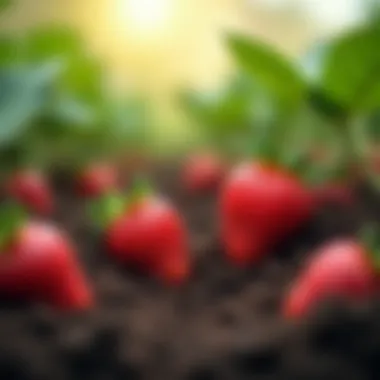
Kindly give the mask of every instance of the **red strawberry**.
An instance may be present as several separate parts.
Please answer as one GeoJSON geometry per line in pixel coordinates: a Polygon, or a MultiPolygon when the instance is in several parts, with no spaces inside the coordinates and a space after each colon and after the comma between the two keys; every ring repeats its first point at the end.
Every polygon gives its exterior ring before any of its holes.
{"type": "Polygon", "coordinates": [[[15,229],[2,231],[3,247],[0,259],[0,294],[11,297],[42,301],[59,308],[67,310],[85,309],[91,306],[93,302],[93,296],[89,287],[76,259],[76,252],[66,236],[57,228],[50,224],[33,221],[29,221],[20,225],[15,229]]]}
{"type": "Polygon", "coordinates": [[[79,174],[77,178],[77,190],[80,195],[84,197],[97,197],[113,191],[117,189],[119,185],[119,174],[115,166],[110,165],[106,164],[97,164],[88,167],[83,170],[79,174]]]}
{"type": "Polygon", "coordinates": [[[127,204],[122,197],[109,197],[106,201],[110,216],[102,219],[108,219],[105,230],[105,241],[109,254],[125,265],[136,267],[146,273],[160,279],[169,284],[178,284],[186,280],[189,274],[190,267],[187,235],[183,221],[173,206],[168,202],[153,194],[142,194],[127,204]]]}
{"type": "Polygon", "coordinates": [[[201,155],[192,155],[185,164],[183,171],[183,181],[185,188],[191,192],[208,191],[216,189],[224,175],[224,167],[220,160],[215,155],[209,154],[205,154],[201,155]]]}
{"type": "Polygon", "coordinates": [[[7,195],[26,207],[32,211],[42,215],[49,215],[53,212],[54,204],[52,192],[49,184],[41,172],[33,170],[18,171],[10,177],[8,179],[5,185],[5,190],[7,195]]]}
{"type": "Polygon", "coordinates": [[[232,171],[227,179],[222,192],[220,205],[221,211],[221,218],[222,238],[224,242],[227,255],[235,264],[244,265],[256,262],[263,257],[272,246],[293,232],[305,222],[312,214],[314,201],[310,193],[300,182],[297,178],[282,170],[259,163],[249,163],[238,166],[232,171]]]}
{"type": "Polygon", "coordinates": [[[341,296],[353,298],[360,298],[372,296],[376,286],[376,278],[374,268],[366,250],[361,244],[354,240],[347,239],[330,242],[319,249],[299,277],[292,286],[289,293],[285,298],[284,311],[285,316],[292,318],[298,318],[308,313],[317,303],[330,296],[341,296]]]}

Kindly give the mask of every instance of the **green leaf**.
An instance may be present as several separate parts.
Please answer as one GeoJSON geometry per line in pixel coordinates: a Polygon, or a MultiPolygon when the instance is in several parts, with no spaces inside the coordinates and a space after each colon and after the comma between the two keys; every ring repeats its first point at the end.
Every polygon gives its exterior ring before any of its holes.
{"type": "Polygon", "coordinates": [[[297,105],[302,99],[305,94],[305,83],[298,70],[283,56],[277,52],[271,47],[249,37],[240,35],[233,34],[228,37],[227,42],[230,50],[241,68],[246,71],[267,91],[275,98],[287,105],[297,105]]]}
{"type": "Polygon", "coordinates": [[[241,156],[243,152],[251,151],[252,142],[256,137],[256,131],[257,127],[263,120],[269,118],[268,110],[269,103],[256,84],[249,75],[242,73],[238,73],[225,85],[215,91],[200,93],[190,92],[182,94],[182,105],[190,117],[197,125],[199,136],[203,142],[213,146],[214,149],[218,149],[224,154],[236,155],[237,154],[241,156]]]}
{"type": "Polygon", "coordinates": [[[13,4],[13,1],[11,0],[0,0],[0,14],[3,10],[4,11],[8,8],[13,4]]]}
{"type": "Polygon", "coordinates": [[[82,40],[77,33],[69,29],[65,26],[48,27],[38,28],[29,33],[23,42],[22,50],[24,62],[31,63],[44,62],[52,60],[59,61],[65,64],[65,69],[62,73],[59,83],[59,89],[67,93],[75,94],[75,97],[93,101],[98,100],[103,90],[103,70],[99,62],[86,51],[84,44],[82,40]]]}
{"type": "Polygon", "coordinates": [[[364,27],[345,34],[337,38],[331,42],[329,50],[324,60],[322,74],[320,80],[320,87],[332,100],[337,102],[352,112],[368,111],[380,106],[380,28],[376,27],[364,27]]]}
{"type": "Polygon", "coordinates": [[[14,70],[0,70],[0,147],[8,144],[17,138],[29,128],[34,120],[43,110],[49,98],[51,87],[59,74],[61,66],[51,63],[34,69],[30,68],[14,70]]]}
{"type": "Polygon", "coordinates": [[[69,60],[67,69],[64,73],[60,81],[60,87],[63,91],[75,94],[79,98],[93,102],[101,102],[104,93],[103,70],[102,66],[96,60],[91,57],[81,55],[69,60]]]}
{"type": "Polygon", "coordinates": [[[82,53],[82,42],[76,33],[64,26],[60,27],[56,25],[51,27],[46,27],[38,28],[28,33],[23,43],[23,50],[24,60],[28,62],[43,62],[49,59],[69,59],[82,53]]]}
{"type": "Polygon", "coordinates": [[[301,58],[300,63],[301,69],[305,75],[309,83],[313,85],[317,85],[321,77],[323,68],[323,64],[330,49],[330,44],[326,41],[319,41],[312,45],[301,58]]]}
{"type": "Polygon", "coordinates": [[[360,241],[364,243],[370,258],[376,270],[379,271],[380,269],[380,238],[379,227],[374,223],[376,222],[371,222],[371,223],[363,226],[358,232],[358,236],[360,241]]]}
{"type": "Polygon", "coordinates": [[[320,88],[320,82],[323,72],[325,59],[331,48],[327,41],[319,41],[311,47],[301,59],[300,63],[302,71],[303,71],[308,81],[309,85],[307,100],[310,105],[321,115],[327,118],[335,120],[344,116],[345,114],[345,108],[334,100],[320,88]]]}
{"type": "Polygon", "coordinates": [[[122,195],[118,194],[106,194],[98,199],[94,199],[87,204],[87,211],[89,215],[90,219],[99,229],[103,230],[109,226],[112,222],[122,215],[126,208],[126,200],[122,195]]]}
{"type": "Polygon", "coordinates": [[[144,148],[150,135],[149,121],[147,105],[145,102],[139,99],[111,99],[109,98],[104,100],[98,108],[99,112],[99,132],[97,136],[93,136],[98,140],[97,146],[110,156],[117,156],[122,152],[134,150],[139,150],[144,148]]]}
{"type": "Polygon", "coordinates": [[[19,54],[17,41],[8,36],[0,36],[0,67],[10,66],[10,65],[15,63],[19,61],[19,54]]]}
{"type": "Polygon", "coordinates": [[[134,179],[131,187],[129,191],[127,202],[127,208],[131,207],[140,201],[153,193],[153,191],[152,187],[147,179],[144,175],[140,174],[136,175],[134,179]]]}
{"type": "Polygon", "coordinates": [[[328,97],[326,93],[320,90],[319,88],[311,86],[309,90],[308,101],[312,108],[316,110],[321,115],[329,119],[333,120],[337,120],[345,117],[347,113],[347,109],[340,104],[328,97]]]}
{"type": "Polygon", "coordinates": [[[49,110],[48,119],[50,119],[54,122],[67,127],[68,128],[79,128],[77,127],[85,128],[89,128],[94,125],[97,120],[97,116],[96,112],[93,107],[89,104],[81,100],[77,99],[73,96],[61,94],[58,98],[54,103],[51,109],[49,110]]]}
{"type": "Polygon", "coordinates": [[[368,126],[368,135],[371,140],[374,144],[380,143],[380,110],[376,110],[376,112],[372,115],[370,115],[368,122],[367,120],[368,126]]]}

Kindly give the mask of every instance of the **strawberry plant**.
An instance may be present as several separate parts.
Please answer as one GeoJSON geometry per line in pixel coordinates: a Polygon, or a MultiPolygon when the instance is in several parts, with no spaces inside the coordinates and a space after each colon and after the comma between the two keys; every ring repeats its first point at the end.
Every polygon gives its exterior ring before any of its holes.
{"type": "Polygon", "coordinates": [[[145,101],[130,96],[116,97],[111,95],[103,67],[87,50],[78,35],[66,28],[54,27],[45,27],[32,30],[24,36],[16,38],[4,36],[0,43],[0,119],[2,126],[0,134],[0,154],[2,165],[11,170],[14,166],[58,167],[64,166],[72,170],[104,156],[112,158],[125,153],[127,149],[134,150],[145,147],[147,124],[145,101]]]}
{"type": "Polygon", "coordinates": [[[28,219],[21,208],[12,204],[8,206],[3,205],[1,211],[1,222],[0,235],[1,239],[0,292],[3,296],[32,301],[44,302],[63,310],[80,310],[90,308],[93,303],[93,293],[77,260],[75,249],[67,236],[57,227],[49,223],[45,223],[28,219]]]}
{"type": "Polygon", "coordinates": [[[318,248],[293,284],[286,297],[283,308],[284,315],[290,318],[299,318],[310,312],[318,303],[329,297],[340,296],[353,299],[358,299],[369,298],[375,294],[378,288],[378,278],[377,274],[378,262],[378,246],[373,244],[373,238],[371,244],[368,242],[362,243],[361,239],[349,238],[341,238],[329,242],[318,248]]]}
{"type": "Polygon", "coordinates": [[[136,180],[126,197],[119,193],[108,194],[90,203],[89,208],[91,218],[101,229],[108,254],[124,265],[135,268],[145,273],[153,276],[170,285],[180,284],[187,280],[190,273],[190,261],[187,232],[181,216],[171,202],[154,193],[143,180],[136,180]]]}
{"type": "Polygon", "coordinates": [[[376,152],[378,147],[378,128],[376,117],[380,104],[378,83],[376,79],[380,72],[378,45],[380,38],[380,30],[374,22],[340,35],[327,42],[315,44],[300,61],[293,62],[268,45],[243,35],[231,34],[227,39],[227,45],[240,70],[239,81],[217,96],[204,95],[188,97],[185,104],[203,130],[204,141],[223,142],[214,145],[221,154],[228,157],[232,150],[239,159],[249,162],[233,168],[224,185],[220,202],[222,233],[228,255],[240,263],[255,261],[268,251],[268,244],[273,245],[305,222],[318,205],[327,202],[337,202],[349,206],[355,201],[351,185],[356,183],[358,179],[375,183],[379,181],[376,152]],[[268,111],[265,118],[260,117],[260,108],[254,103],[263,98],[268,111]],[[237,148],[233,146],[236,135],[241,138],[237,148]]]}
{"type": "Polygon", "coordinates": [[[225,156],[239,156],[242,149],[250,149],[245,145],[247,141],[246,137],[251,135],[256,116],[256,110],[261,107],[264,100],[251,79],[242,73],[232,78],[231,81],[218,90],[203,94],[199,94],[193,91],[182,94],[181,103],[185,111],[189,114],[192,121],[200,136],[200,145],[205,144],[210,148],[217,151],[225,156]]]}

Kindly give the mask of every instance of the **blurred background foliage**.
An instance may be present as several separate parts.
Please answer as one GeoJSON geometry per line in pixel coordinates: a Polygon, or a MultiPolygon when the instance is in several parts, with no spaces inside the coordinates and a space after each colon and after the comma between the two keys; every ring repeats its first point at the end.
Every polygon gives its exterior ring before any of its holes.
{"type": "Polygon", "coordinates": [[[30,164],[41,166],[78,165],[105,155],[121,156],[142,151],[165,153],[183,151],[192,146],[210,147],[232,157],[257,155],[292,161],[321,145],[331,147],[341,156],[348,144],[359,153],[370,154],[379,144],[380,94],[380,47],[379,2],[374,0],[360,1],[320,1],[318,9],[310,7],[311,1],[281,0],[274,1],[224,0],[215,1],[123,0],[96,3],[52,0],[48,3],[41,0],[1,0],[0,17],[3,21],[0,37],[0,163],[5,167],[30,164]],[[329,16],[323,25],[321,12],[324,8],[329,16]],[[330,17],[335,13],[335,25],[330,17]]]}
{"type": "Polygon", "coordinates": [[[65,27],[53,26],[35,27],[22,35],[3,35],[0,44],[0,136],[1,162],[6,166],[31,164],[40,166],[49,165],[80,165],[91,159],[99,159],[104,155],[119,155],[125,150],[143,149],[148,126],[146,102],[135,94],[116,94],[108,87],[107,74],[100,60],[87,51],[84,41],[72,30],[65,27]]]}

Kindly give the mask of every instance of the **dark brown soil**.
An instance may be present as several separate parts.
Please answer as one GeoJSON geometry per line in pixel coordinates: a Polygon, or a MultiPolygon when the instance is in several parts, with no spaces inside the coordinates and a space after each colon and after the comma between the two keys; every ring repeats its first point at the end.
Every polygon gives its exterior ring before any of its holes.
{"type": "Polygon", "coordinates": [[[56,220],[70,232],[78,246],[81,258],[95,287],[98,300],[96,309],[84,314],[64,315],[43,306],[10,305],[4,302],[0,304],[0,380],[11,380],[178,380],[244,380],[249,379],[282,380],[339,380],[380,379],[380,299],[365,304],[352,303],[342,300],[331,300],[323,305],[308,319],[296,325],[282,320],[279,311],[282,295],[312,248],[330,237],[354,233],[362,223],[371,219],[380,219],[380,198],[366,191],[359,191],[361,203],[351,209],[328,205],[296,236],[276,249],[258,268],[243,270],[235,268],[225,262],[217,236],[216,196],[188,196],[178,186],[175,170],[161,169],[154,172],[157,186],[176,203],[186,218],[191,235],[192,252],[195,265],[193,276],[187,285],[177,289],[168,289],[154,281],[117,267],[107,256],[101,247],[101,242],[85,218],[83,204],[67,191],[63,183],[58,186],[60,205],[56,220]]]}

